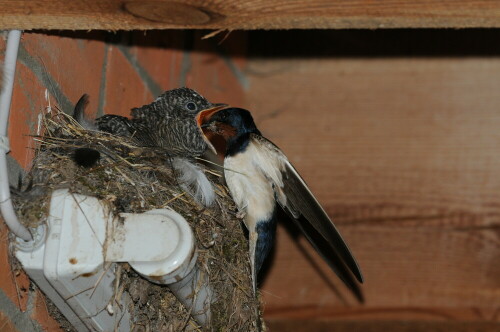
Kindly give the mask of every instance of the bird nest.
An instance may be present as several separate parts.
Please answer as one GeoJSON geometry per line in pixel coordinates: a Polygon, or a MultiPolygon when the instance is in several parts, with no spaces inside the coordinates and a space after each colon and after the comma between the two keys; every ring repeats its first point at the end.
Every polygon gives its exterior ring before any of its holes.
{"type": "MultiPolygon", "coordinates": [[[[44,135],[34,137],[38,144],[32,168],[13,195],[14,201],[19,218],[24,225],[34,227],[47,219],[51,192],[56,189],[68,188],[70,192],[93,196],[107,203],[115,213],[127,212],[138,213],[157,208],[170,207],[182,215],[192,227],[199,253],[198,264],[206,272],[217,299],[211,306],[212,317],[210,331],[254,331],[260,329],[261,321],[258,297],[253,294],[247,241],[240,221],[236,217],[236,207],[222,181],[222,177],[219,171],[201,165],[216,190],[217,198],[213,208],[204,208],[179,186],[169,156],[161,149],[136,146],[130,139],[99,132],[86,130],[63,112],[57,111],[43,117],[44,135]],[[89,148],[99,151],[99,160],[94,164],[80,166],[75,161],[75,150],[89,148]]],[[[190,316],[189,309],[180,304],[167,287],[153,284],[140,277],[124,262],[117,271],[121,271],[117,277],[121,282],[116,291],[128,291],[135,305],[132,311],[133,331],[165,331],[202,330],[190,316]]],[[[53,315],[70,331],[70,326],[53,306],[49,306],[53,315]]]]}

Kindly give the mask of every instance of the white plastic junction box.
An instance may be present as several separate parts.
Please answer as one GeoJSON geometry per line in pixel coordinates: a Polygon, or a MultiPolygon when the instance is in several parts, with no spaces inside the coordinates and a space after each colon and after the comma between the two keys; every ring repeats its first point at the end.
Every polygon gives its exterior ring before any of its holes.
{"type": "Polygon", "coordinates": [[[210,324],[210,304],[213,300],[212,290],[208,287],[206,279],[196,265],[197,254],[191,229],[183,217],[171,209],[158,209],[139,214],[122,213],[119,217],[113,215],[106,206],[96,198],[72,193],[65,189],[53,191],[50,206],[46,235],[41,227],[38,239],[28,245],[22,240],[18,238],[16,256],[30,277],[54,303],[77,331],[129,331],[132,323],[129,309],[131,301],[127,293],[118,291],[119,286],[115,277],[117,262],[127,262],[142,276],[155,283],[167,284],[178,298],[192,313],[197,322],[202,325],[210,324]]]}

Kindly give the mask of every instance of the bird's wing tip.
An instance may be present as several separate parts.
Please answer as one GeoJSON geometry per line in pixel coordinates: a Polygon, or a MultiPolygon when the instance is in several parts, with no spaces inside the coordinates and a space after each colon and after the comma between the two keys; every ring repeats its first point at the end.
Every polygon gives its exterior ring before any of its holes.
{"type": "Polygon", "coordinates": [[[364,277],[359,267],[358,267],[357,271],[353,272],[355,276],[359,283],[363,284],[364,282],[364,277]]]}

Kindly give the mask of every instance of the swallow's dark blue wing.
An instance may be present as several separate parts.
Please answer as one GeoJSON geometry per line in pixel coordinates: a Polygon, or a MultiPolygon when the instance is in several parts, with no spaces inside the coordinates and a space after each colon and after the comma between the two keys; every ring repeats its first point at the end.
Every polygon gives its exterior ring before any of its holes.
{"type": "Polygon", "coordinates": [[[312,246],[328,264],[335,273],[353,293],[360,302],[364,302],[364,299],[358,284],[352,273],[348,272],[351,270],[343,263],[343,260],[329,242],[315,230],[309,222],[302,216],[295,218],[289,214],[290,218],[294,221],[296,225],[312,246]]]}
{"type": "MultiPolygon", "coordinates": [[[[363,282],[363,277],[358,264],[346,243],[335,226],[319,203],[309,189],[304,181],[292,165],[286,160],[283,176],[283,184],[284,182],[283,192],[287,199],[286,208],[294,212],[299,212],[304,218],[294,218],[297,222],[302,230],[306,229],[307,225],[301,226],[304,223],[308,223],[329,243],[332,248],[350,270],[359,282],[363,282]]],[[[318,252],[325,258],[335,272],[338,272],[341,268],[325,254],[324,250],[319,250],[310,237],[310,233],[305,232],[305,235],[318,252]]],[[[339,275],[343,280],[343,277],[339,275]]]]}
{"type": "MultiPolygon", "coordinates": [[[[278,162],[273,164],[280,168],[281,172],[280,180],[271,170],[264,170],[268,175],[268,180],[274,183],[276,200],[295,222],[312,245],[338,275],[349,286],[347,266],[359,282],[363,282],[363,277],[360,269],[354,257],[349,248],[337,229],[320,204],[309,189],[307,185],[279,148],[271,142],[263,137],[258,135],[252,135],[253,139],[257,141],[262,147],[262,149],[266,149],[268,158],[277,158],[278,162]],[[320,245],[316,242],[313,233],[322,237],[328,245],[320,245]]],[[[265,160],[259,160],[260,164],[265,164],[265,160]]]]}

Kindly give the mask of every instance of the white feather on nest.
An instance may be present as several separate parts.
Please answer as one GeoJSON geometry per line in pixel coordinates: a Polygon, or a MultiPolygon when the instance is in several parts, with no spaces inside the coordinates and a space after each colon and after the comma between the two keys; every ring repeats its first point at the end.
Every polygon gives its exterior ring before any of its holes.
{"type": "Polygon", "coordinates": [[[207,207],[212,206],[215,200],[215,193],[212,185],[201,168],[187,159],[178,157],[172,159],[172,165],[178,174],[177,178],[181,187],[187,192],[199,203],[207,207]]]}

